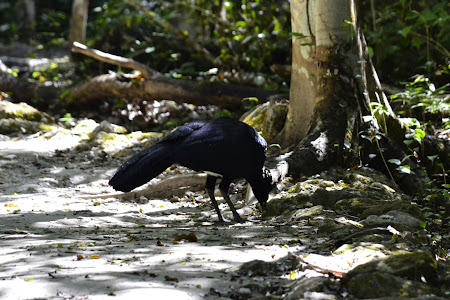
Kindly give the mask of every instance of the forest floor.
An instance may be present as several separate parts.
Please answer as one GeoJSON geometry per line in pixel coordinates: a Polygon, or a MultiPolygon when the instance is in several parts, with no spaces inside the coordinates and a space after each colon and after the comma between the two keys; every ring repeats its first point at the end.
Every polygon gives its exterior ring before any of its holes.
{"type": "MultiPolygon", "coordinates": [[[[255,205],[243,205],[242,195],[234,195],[231,199],[242,198],[238,201],[239,213],[249,221],[243,224],[218,224],[216,215],[204,192],[191,193],[187,197],[164,199],[122,201],[113,197],[105,199],[80,199],[80,195],[116,193],[106,182],[124,159],[113,159],[100,150],[79,151],[74,148],[80,141],[80,136],[58,133],[51,137],[40,135],[26,136],[0,141],[0,254],[0,299],[39,299],[43,298],[100,299],[112,296],[143,298],[163,297],[182,299],[221,298],[235,288],[237,275],[232,268],[254,259],[275,261],[299,248],[287,246],[292,235],[258,220],[253,212],[255,205]],[[181,240],[174,243],[175,237],[193,232],[198,241],[181,240]]],[[[221,203],[222,211],[227,208],[221,203]]],[[[248,290],[239,291],[245,294],[248,290]]]]}
{"type": "MultiPolygon", "coordinates": [[[[407,263],[401,262],[402,268],[379,271],[392,277],[378,277],[379,284],[367,279],[368,274],[378,274],[377,267],[365,273],[350,276],[347,286],[340,283],[341,277],[356,267],[395,254],[415,254],[429,251],[428,241],[418,219],[402,210],[410,212],[410,199],[389,186],[381,176],[375,182],[369,176],[354,174],[347,178],[359,178],[363,183],[334,182],[321,179],[306,181],[277,196],[279,214],[263,218],[254,203],[245,203],[246,185],[240,182],[232,186],[231,199],[247,222],[220,224],[206,194],[202,191],[188,191],[182,195],[158,199],[142,197],[130,200],[121,200],[107,182],[117,167],[146,143],[152,140],[152,136],[138,133],[127,135],[97,131],[99,124],[89,120],[83,120],[70,130],[57,126],[32,134],[0,135],[0,299],[105,299],[110,297],[144,299],[301,299],[354,299],[346,287],[359,298],[395,295],[421,296],[448,293],[441,285],[449,278],[450,268],[439,268],[431,255],[408,256],[407,263]],[[372,210],[384,205],[390,205],[383,216],[350,217],[357,199],[356,195],[373,205],[372,210]],[[393,284],[380,289],[383,280],[393,284]],[[329,207],[341,208],[341,215],[329,207]]],[[[153,180],[157,181],[188,171],[182,168],[175,168],[153,180]]],[[[233,217],[225,203],[220,203],[227,219],[233,217]]],[[[354,212],[362,210],[358,203],[354,212]]]]}

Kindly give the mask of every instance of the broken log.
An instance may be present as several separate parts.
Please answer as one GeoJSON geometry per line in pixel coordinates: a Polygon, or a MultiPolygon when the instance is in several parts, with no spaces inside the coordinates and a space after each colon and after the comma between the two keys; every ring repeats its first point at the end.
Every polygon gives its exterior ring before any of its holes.
{"type": "Polygon", "coordinates": [[[262,103],[279,94],[272,92],[263,90],[259,88],[229,84],[222,82],[214,82],[176,79],[165,76],[157,71],[139,63],[129,59],[109,54],[93,49],[91,49],[79,43],[74,43],[72,51],[83,54],[92,58],[141,72],[142,76],[124,76],[111,72],[108,74],[98,76],[76,88],[68,95],[69,98],[84,103],[100,100],[107,98],[120,98],[146,100],[172,100],[179,103],[189,103],[197,105],[216,105],[224,108],[233,109],[238,108],[242,106],[242,99],[250,97],[255,97],[262,103]]]}

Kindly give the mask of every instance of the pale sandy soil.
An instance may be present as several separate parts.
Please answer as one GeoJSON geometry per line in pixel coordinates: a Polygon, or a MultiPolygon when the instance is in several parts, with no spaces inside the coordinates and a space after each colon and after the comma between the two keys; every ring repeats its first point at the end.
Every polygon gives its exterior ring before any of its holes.
{"type": "MultiPolygon", "coordinates": [[[[238,290],[243,283],[262,279],[238,277],[232,268],[255,259],[274,261],[301,249],[287,245],[295,228],[274,226],[267,221],[259,221],[254,205],[244,205],[239,193],[231,198],[237,201],[240,214],[250,221],[244,224],[220,225],[216,223],[217,218],[204,193],[193,193],[173,203],[168,199],[158,199],[147,201],[121,201],[115,198],[101,199],[79,199],[83,195],[113,193],[106,182],[122,161],[96,151],[75,151],[74,147],[80,140],[80,136],[59,134],[49,137],[40,135],[0,141],[0,299],[108,299],[112,296],[119,298],[152,299],[224,299],[233,292],[244,295],[248,290],[238,290]],[[199,238],[197,242],[182,241],[174,245],[174,237],[191,231],[199,238]],[[64,153],[58,150],[70,149],[64,153]]],[[[227,208],[221,203],[222,209],[231,217],[227,208]]],[[[273,284],[280,284],[275,277],[273,284]]]]}

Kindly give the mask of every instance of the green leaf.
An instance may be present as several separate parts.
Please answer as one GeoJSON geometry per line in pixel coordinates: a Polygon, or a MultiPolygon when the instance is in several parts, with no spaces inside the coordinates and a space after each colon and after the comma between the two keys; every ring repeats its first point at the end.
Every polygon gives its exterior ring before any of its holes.
{"type": "Polygon", "coordinates": [[[436,155],[428,155],[427,157],[433,164],[434,162],[434,160],[438,157],[437,153],[436,155]]]}
{"type": "Polygon", "coordinates": [[[415,35],[412,39],[412,43],[418,50],[422,45],[422,41],[419,37],[415,37],[415,35]]]}
{"type": "Polygon", "coordinates": [[[409,147],[413,142],[413,140],[404,140],[403,143],[407,146],[409,147]]]}
{"type": "Polygon", "coordinates": [[[367,116],[363,116],[363,122],[367,123],[373,120],[373,116],[369,115],[365,115],[367,116]]]}
{"type": "Polygon", "coordinates": [[[301,33],[292,32],[289,34],[293,37],[294,37],[301,38],[299,39],[310,37],[301,33]]]}
{"type": "Polygon", "coordinates": [[[239,28],[246,28],[248,27],[248,23],[244,21],[237,21],[235,24],[236,27],[239,28]]]}
{"type": "Polygon", "coordinates": [[[409,174],[415,174],[411,169],[411,167],[407,165],[403,165],[405,166],[400,166],[397,168],[396,168],[400,173],[409,174]]]}
{"type": "Polygon", "coordinates": [[[424,131],[421,129],[416,129],[415,132],[414,136],[417,141],[420,142],[421,142],[421,141],[426,135],[425,131],[424,131]]]}
{"type": "Polygon", "coordinates": [[[374,54],[374,52],[373,47],[368,46],[368,51],[370,59],[371,58],[373,58],[374,54]]]}
{"type": "Polygon", "coordinates": [[[396,165],[400,165],[401,163],[402,162],[398,159],[389,159],[388,162],[389,162],[396,165]]]}
{"type": "Polygon", "coordinates": [[[401,32],[402,36],[405,37],[410,33],[413,28],[413,26],[408,26],[404,28],[403,28],[401,32]]]}
{"type": "Polygon", "coordinates": [[[256,97],[245,97],[247,98],[243,98],[242,101],[245,102],[243,101],[248,101],[252,103],[257,104],[259,101],[260,100],[256,97]]]}
{"type": "Polygon", "coordinates": [[[425,218],[427,218],[433,215],[433,212],[425,212],[424,215],[425,218]]]}

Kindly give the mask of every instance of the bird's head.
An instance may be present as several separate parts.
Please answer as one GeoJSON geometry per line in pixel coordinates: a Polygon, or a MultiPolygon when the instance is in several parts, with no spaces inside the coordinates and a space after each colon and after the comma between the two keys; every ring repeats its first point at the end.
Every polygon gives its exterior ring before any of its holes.
{"type": "Polygon", "coordinates": [[[268,169],[264,168],[263,167],[262,174],[262,178],[260,184],[258,184],[258,188],[253,188],[253,192],[256,198],[260,204],[263,211],[266,207],[267,202],[269,194],[273,189],[276,185],[273,181],[271,173],[268,169]]]}

